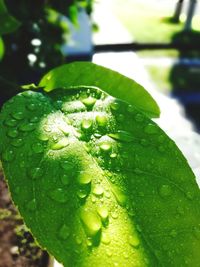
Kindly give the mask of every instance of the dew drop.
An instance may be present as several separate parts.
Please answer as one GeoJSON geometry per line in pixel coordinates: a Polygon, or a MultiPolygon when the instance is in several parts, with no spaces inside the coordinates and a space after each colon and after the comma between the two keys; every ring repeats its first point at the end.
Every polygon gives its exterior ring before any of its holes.
{"type": "Polygon", "coordinates": [[[65,124],[61,124],[58,128],[63,132],[65,136],[68,136],[69,134],[69,127],[65,124]]]}
{"type": "Polygon", "coordinates": [[[48,141],[49,138],[48,137],[45,133],[41,132],[43,133],[40,133],[37,137],[39,140],[44,141],[48,141]]]}
{"type": "Polygon", "coordinates": [[[88,108],[92,108],[96,102],[96,98],[94,98],[90,96],[89,97],[81,100],[84,105],[88,108]]]}
{"type": "Polygon", "coordinates": [[[27,104],[26,106],[28,110],[33,111],[37,108],[35,104],[33,103],[29,103],[31,104],[27,104]]]}
{"type": "Polygon", "coordinates": [[[127,196],[123,193],[125,192],[122,192],[117,186],[113,185],[112,185],[111,189],[119,205],[124,206],[126,205],[127,201],[127,196]]]}
{"type": "Polygon", "coordinates": [[[51,149],[54,150],[59,150],[64,148],[68,146],[69,144],[68,139],[64,137],[65,138],[60,139],[58,142],[51,145],[51,149]]]}
{"type": "Polygon", "coordinates": [[[42,153],[44,150],[43,145],[40,143],[34,143],[32,146],[33,152],[36,153],[42,153]]]}
{"type": "Polygon", "coordinates": [[[102,196],[104,192],[104,190],[102,186],[100,185],[95,185],[93,189],[93,194],[95,194],[97,196],[102,196]]]}
{"type": "Polygon", "coordinates": [[[65,224],[59,229],[59,234],[58,234],[60,239],[66,240],[66,238],[67,240],[70,234],[70,230],[69,227],[65,224]]]}
{"type": "Polygon", "coordinates": [[[106,254],[108,257],[112,257],[112,251],[108,249],[106,252],[106,254]]]}
{"type": "Polygon", "coordinates": [[[60,177],[60,178],[63,185],[69,185],[70,181],[70,179],[68,175],[65,174],[60,177]]]}
{"type": "Polygon", "coordinates": [[[86,243],[88,247],[91,247],[92,245],[92,239],[91,238],[87,238],[86,243]]]}
{"type": "Polygon", "coordinates": [[[30,122],[34,123],[39,121],[39,118],[37,116],[33,116],[35,117],[30,118],[30,122]]]}
{"type": "Polygon", "coordinates": [[[113,219],[117,219],[118,218],[118,214],[117,211],[113,211],[111,212],[111,216],[113,219]]]}
{"type": "Polygon", "coordinates": [[[111,153],[110,155],[110,159],[111,158],[113,159],[117,157],[117,154],[115,153],[111,153]]]}
{"type": "Polygon", "coordinates": [[[84,227],[85,230],[87,235],[93,237],[101,230],[102,224],[101,226],[101,221],[98,215],[97,214],[92,212],[85,209],[84,208],[81,212],[81,219],[83,223],[84,227]]]}
{"type": "Polygon", "coordinates": [[[161,144],[158,148],[159,152],[164,152],[165,151],[165,147],[162,145],[161,144]]]}
{"type": "Polygon", "coordinates": [[[132,236],[134,235],[130,235],[128,239],[128,241],[130,245],[131,246],[135,248],[138,248],[140,244],[140,240],[139,239],[136,235],[132,236]]]}
{"type": "Polygon", "coordinates": [[[78,245],[81,245],[82,243],[82,239],[78,236],[76,236],[75,240],[78,245]]]}
{"type": "Polygon", "coordinates": [[[33,123],[24,123],[20,125],[19,130],[21,130],[23,132],[29,132],[33,131],[36,127],[37,126],[33,123]]]}
{"type": "Polygon", "coordinates": [[[125,131],[120,130],[115,133],[108,134],[108,136],[109,136],[114,139],[117,140],[125,142],[132,142],[134,139],[133,135],[132,134],[132,133],[125,131]]]}
{"type": "Polygon", "coordinates": [[[92,125],[92,120],[90,119],[83,119],[82,123],[81,124],[82,129],[87,130],[91,129],[92,125]]]}
{"type": "Polygon", "coordinates": [[[107,117],[104,115],[97,115],[96,117],[96,121],[99,126],[101,127],[105,127],[107,124],[107,117]]]}
{"type": "Polygon", "coordinates": [[[32,199],[32,200],[28,202],[26,206],[29,211],[35,211],[37,207],[36,204],[36,199],[32,199]]]}
{"type": "Polygon", "coordinates": [[[116,101],[115,101],[113,102],[112,102],[110,106],[112,110],[116,111],[117,110],[120,108],[120,104],[116,101]]]}
{"type": "Polygon", "coordinates": [[[81,171],[78,177],[78,182],[83,185],[91,183],[92,179],[92,174],[89,172],[82,171],[82,173],[81,171]]]}
{"type": "Polygon", "coordinates": [[[184,215],[184,208],[182,206],[178,206],[177,208],[177,212],[181,215],[184,215]]]}
{"type": "Polygon", "coordinates": [[[149,123],[149,124],[145,126],[144,131],[145,133],[150,134],[156,134],[158,130],[157,126],[153,124],[149,123]]]}
{"type": "Polygon", "coordinates": [[[133,113],[134,111],[134,107],[132,105],[128,105],[127,110],[129,113],[133,113]]]}
{"type": "Polygon", "coordinates": [[[7,126],[13,127],[17,125],[18,121],[14,119],[10,118],[10,119],[5,120],[4,124],[7,126]]]}
{"type": "Polygon", "coordinates": [[[103,244],[104,243],[106,245],[110,244],[111,240],[109,234],[108,234],[104,232],[102,232],[101,240],[103,244]]]}
{"type": "Polygon", "coordinates": [[[141,122],[144,121],[144,115],[143,115],[139,113],[137,115],[136,113],[135,119],[137,122],[141,122]]]}
{"type": "Polygon", "coordinates": [[[106,152],[111,150],[111,144],[107,142],[104,142],[100,144],[100,148],[101,150],[106,152]]]}
{"type": "Polygon", "coordinates": [[[62,168],[67,171],[72,171],[74,169],[74,165],[70,162],[66,160],[64,161],[63,161],[60,163],[61,167],[62,168]]]}
{"type": "Polygon", "coordinates": [[[172,194],[172,190],[170,185],[162,185],[159,190],[159,193],[161,197],[167,197],[171,195],[172,194]]]}
{"type": "Polygon", "coordinates": [[[68,196],[66,190],[65,190],[61,188],[59,188],[52,190],[49,194],[50,198],[53,200],[54,200],[59,203],[66,203],[68,200],[68,196]]]}
{"type": "Polygon", "coordinates": [[[128,259],[129,257],[128,253],[126,252],[124,252],[123,255],[125,259],[128,259]]]}
{"type": "Polygon", "coordinates": [[[77,194],[80,199],[85,199],[88,195],[88,190],[84,188],[82,188],[78,190],[77,194]]]}
{"type": "Polygon", "coordinates": [[[4,152],[3,151],[2,157],[4,161],[11,162],[14,158],[14,152],[12,150],[8,150],[4,152]]]}
{"type": "Polygon", "coordinates": [[[18,135],[18,131],[15,129],[11,129],[7,132],[7,136],[13,138],[17,137],[18,135]]]}
{"type": "Polygon", "coordinates": [[[97,208],[97,212],[101,218],[103,222],[107,221],[108,220],[109,212],[108,214],[108,209],[104,206],[100,206],[97,208]]]}
{"type": "Polygon", "coordinates": [[[23,119],[25,115],[24,112],[20,111],[16,112],[14,112],[11,114],[14,119],[18,120],[22,120],[23,119]]]}

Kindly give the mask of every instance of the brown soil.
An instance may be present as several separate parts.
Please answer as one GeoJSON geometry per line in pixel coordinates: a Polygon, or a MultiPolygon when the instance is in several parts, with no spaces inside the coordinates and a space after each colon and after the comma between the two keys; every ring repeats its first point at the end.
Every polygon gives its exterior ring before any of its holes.
{"type": "Polygon", "coordinates": [[[44,267],[48,266],[49,258],[47,252],[43,251],[38,247],[34,241],[32,236],[25,226],[19,214],[13,205],[9,194],[7,186],[3,178],[2,173],[0,169],[0,267],[44,267]]]}

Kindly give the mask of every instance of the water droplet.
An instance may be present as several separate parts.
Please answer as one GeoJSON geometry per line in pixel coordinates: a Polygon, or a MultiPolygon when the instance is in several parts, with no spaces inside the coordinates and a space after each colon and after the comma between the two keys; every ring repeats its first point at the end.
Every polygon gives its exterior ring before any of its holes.
{"type": "Polygon", "coordinates": [[[11,162],[14,158],[14,152],[12,150],[8,150],[2,153],[2,157],[4,161],[11,162]]]}
{"type": "Polygon", "coordinates": [[[116,110],[115,111],[119,109],[120,108],[120,104],[116,101],[112,102],[110,106],[112,110],[116,110]]]}
{"type": "Polygon", "coordinates": [[[128,239],[129,244],[133,247],[136,248],[138,248],[140,244],[140,240],[139,239],[136,235],[132,236],[134,235],[130,235],[128,239]]]}
{"type": "Polygon", "coordinates": [[[51,199],[56,201],[57,202],[62,203],[66,203],[68,200],[68,196],[66,190],[62,188],[58,188],[53,190],[49,193],[49,195],[51,199]]]}
{"type": "Polygon", "coordinates": [[[72,171],[74,169],[74,165],[70,162],[66,160],[64,161],[63,161],[60,163],[61,167],[62,168],[67,171],[72,171]]]}
{"type": "Polygon", "coordinates": [[[106,252],[106,254],[108,257],[112,257],[112,251],[108,249],[106,252]]]}
{"type": "Polygon", "coordinates": [[[15,129],[11,129],[7,132],[7,136],[13,138],[17,137],[18,135],[18,131],[15,129]]]}
{"type": "Polygon", "coordinates": [[[118,218],[118,214],[117,211],[113,211],[111,212],[111,216],[113,219],[117,219],[118,218]]]}
{"type": "Polygon", "coordinates": [[[35,104],[34,103],[30,103],[26,105],[27,109],[31,111],[33,111],[37,108],[35,104]]]}
{"type": "Polygon", "coordinates": [[[102,225],[101,226],[101,221],[98,215],[97,214],[92,212],[88,210],[83,209],[81,212],[81,219],[83,223],[84,227],[85,230],[88,236],[94,237],[101,229],[102,225]]]}
{"type": "Polygon", "coordinates": [[[22,120],[24,118],[25,114],[24,112],[20,111],[16,112],[14,112],[11,114],[14,119],[18,120],[22,120]]]}
{"type": "Polygon", "coordinates": [[[82,129],[87,130],[91,129],[92,125],[92,120],[90,119],[83,119],[82,123],[81,124],[82,129]]]}
{"type": "Polygon", "coordinates": [[[59,150],[63,148],[68,146],[69,144],[68,139],[64,137],[65,138],[60,139],[58,142],[51,145],[51,149],[54,150],[59,150]]]}
{"type": "Polygon", "coordinates": [[[102,242],[103,243],[107,245],[110,244],[111,240],[109,234],[108,234],[104,232],[102,232],[101,240],[102,242]]]}
{"type": "Polygon", "coordinates": [[[80,172],[80,173],[78,177],[78,181],[79,183],[85,185],[83,184],[87,184],[91,183],[92,179],[92,173],[84,171],[80,172]]]}
{"type": "Polygon", "coordinates": [[[37,207],[36,204],[36,199],[32,199],[32,200],[28,202],[26,206],[29,211],[35,211],[37,207]]]}
{"type": "Polygon", "coordinates": [[[115,133],[108,134],[108,136],[109,136],[114,139],[117,140],[125,142],[132,142],[134,139],[133,134],[129,132],[120,130],[115,133]]]}
{"type": "Polygon", "coordinates": [[[104,192],[104,190],[102,186],[100,185],[95,185],[93,189],[93,194],[97,195],[98,196],[102,196],[104,192]]]}
{"type": "Polygon", "coordinates": [[[39,178],[39,177],[43,176],[44,173],[42,168],[38,167],[36,167],[29,170],[29,176],[33,179],[39,178]]]}
{"type": "Polygon", "coordinates": [[[104,142],[100,144],[100,148],[101,150],[106,152],[110,150],[111,150],[111,144],[108,142],[104,142]]]}
{"type": "Polygon", "coordinates": [[[200,228],[198,227],[194,227],[193,232],[194,230],[194,235],[199,241],[200,237],[200,228]]]}
{"type": "Polygon", "coordinates": [[[128,112],[133,113],[135,110],[133,106],[132,105],[128,105],[127,110],[128,112]]]}
{"type": "Polygon", "coordinates": [[[129,256],[127,252],[123,252],[123,255],[126,260],[127,258],[128,260],[129,256]]]}
{"type": "Polygon", "coordinates": [[[64,224],[59,230],[59,238],[64,240],[68,239],[68,238],[70,234],[70,230],[68,226],[64,224]]]}
{"type": "Polygon", "coordinates": [[[40,143],[34,143],[32,146],[33,152],[36,153],[42,153],[44,150],[44,148],[42,144],[40,143]]]}
{"type": "Polygon", "coordinates": [[[164,135],[160,135],[158,138],[158,141],[159,143],[163,143],[165,140],[165,136],[164,135]]]}
{"type": "Polygon", "coordinates": [[[108,121],[106,116],[104,115],[97,115],[96,117],[96,121],[99,126],[104,127],[107,125],[107,121],[108,121]]]}
{"type": "Polygon", "coordinates": [[[108,220],[109,212],[108,214],[108,209],[104,206],[100,206],[97,208],[97,212],[101,218],[103,222],[107,221],[108,220]]]}
{"type": "Polygon", "coordinates": [[[81,245],[82,243],[82,239],[78,236],[76,236],[75,240],[78,245],[81,245]]]}
{"type": "Polygon", "coordinates": [[[39,120],[40,119],[36,116],[30,118],[30,122],[35,123],[33,122],[38,122],[39,120]]]}
{"type": "Polygon", "coordinates": [[[60,177],[60,178],[63,185],[69,185],[70,181],[70,179],[68,175],[65,174],[60,177]]]}
{"type": "Polygon", "coordinates": [[[111,158],[113,159],[117,157],[117,154],[115,153],[111,153],[110,155],[110,159],[111,158]]]}
{"type": "Polygon", "coordinates": [[[119,114],[116,118],[118,122],[124,122],[125,120],[125,116],[123,114],[119,114]]]}
{"type": "Polygon", "coordinates": [[[81,100],[84,105],[88,108],[92,108],[96,102],[96,98],[94,98],[90,96],[89,97],[81,100]]]}
{"type": "Polygon", "coordinates": [[[137,115],[136,113],[135,119],[137,122],[141,122],[144,121],[144,115],[139,113],[137,115]]]}
{"type": "Polygon", "coordinates": [[[68,125],[64,124],[61,124],[61,126],[60,124],[58,128],[63,132],[65,136],[68,136],[69,134],[69,129],[68,125]]]}
{"type": "Polygon", "coordinates": [[[87,238],[86,241],[87,246],[90,247],[92,246],[92,239],[91,238],[87,238]]]}
{"type": "Polygon", "coordinates": [[[82,188],[78,190],[77,194],[80,199],[85,199],[88,195],[88,190],[86,188],[82,188]]]}
{"type": "Polygon", "coordinates": [[[112,185],[111,189],[116,199],[119,204],[119,205],[124,206],[126,205],[127,201],[127,197],[124,192],[123,192],[117,187],[118,186],[112,185]]]}
{"type": "Polygon", "coordinates": [[[48,137],[45,133],[41,132],[43,133],[38,133],[40,134],[36,137],[40,140],[43,141],[48,141],[49,138],[48,137]]]}
{"type": "Polygon", "coordinates": [[[145,126],[144,131],[145,133],[150,134],[156,134],[158,130],[158,127],[155,125],[151,123],[149,123],[149,124],[145,126]]]}
{"type": "Polygon", "coordinates": [[[33,131],[36,127],[37,126],[33,123],[24,123],[20,125],[19,130],[20,130],[24,132],[28,132],[33,131]]]}
{"type": "Polygon", "coordinates": [[[172,194],[172,190],[170,185],[162,185],[159,190],[159,193],[161,197],[167,197],[171,195],[172,194]]]}
{"type": "Polygon", "coordinates": [[[7,126],[13,127],[17,125],[18,121],[14,119],[10,118],[10,119],[5,120],[4,124],[7,126]]]}

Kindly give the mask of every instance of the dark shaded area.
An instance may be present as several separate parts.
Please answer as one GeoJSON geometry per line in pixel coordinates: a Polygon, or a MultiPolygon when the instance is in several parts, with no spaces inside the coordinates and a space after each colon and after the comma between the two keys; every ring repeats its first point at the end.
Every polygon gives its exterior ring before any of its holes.
{"type": "Polygon", "coordinates": [[[35,243],[31,234],[24,225],[22,220],[14,206],[11,200],[9,192],[1,171],[0,169],[0,249],[0,267],[47,267],[49,262],[49,257],[46,251],[42,251],[35,243]]]}
{"type": "Polygon", "coordinates": [[[174,36],[172,42],[175,43],[181,43],[186,46],[192,43],[196,44],[198,47],[197,49],[193,48],[189,48],[186,50],[179,50],[179,59],[176,64],[172,67],[169,78],[172,85],[172,96],[176,98],[181,102],[185,109],[187,115],[194,123],[197,130],[200,130],[200,33],[195,31],[188,32],[184,31],[179,33],[174,36]]]}

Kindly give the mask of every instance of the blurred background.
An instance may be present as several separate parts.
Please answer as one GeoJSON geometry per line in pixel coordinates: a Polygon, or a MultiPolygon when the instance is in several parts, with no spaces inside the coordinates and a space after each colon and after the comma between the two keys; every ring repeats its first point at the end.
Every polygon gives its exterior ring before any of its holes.
{"type": "MultiPolygon", "coordinates": [[[[161,110],[161,117],[155,120],[159,125],[176,143],[187,159],[200,184],[200,48],[200,5],[198,0],[70,0],[66,1],[58,0],[0,0],[0,107],[11,97],[21,91],[23,85],[30,89],[35,87],[43,75],[49,70],[62,64],[74,61],[91,61],[118,71],[142,84],[156,100],[161,110]]],[[[4,236],[4,233],[10,233],[4,238],[0,238],[0,246],[11,242],[12,250],[8,253],[7,247],[0,251],[0,267],[11,266],[23,266],[44,267],[48,259],[48,255],[37,247],[18,214],[12,205],[3,177],[0,165],[0,209],[1,225],[0,237],[4,236]],[[33,254],[37,257],[33,259],[29,256],[33,254]],[[15,231],[16,226],[20,227],[19,231],[15,231]],[[8,212],[3,214],[1,210],[8,212]]]]}

